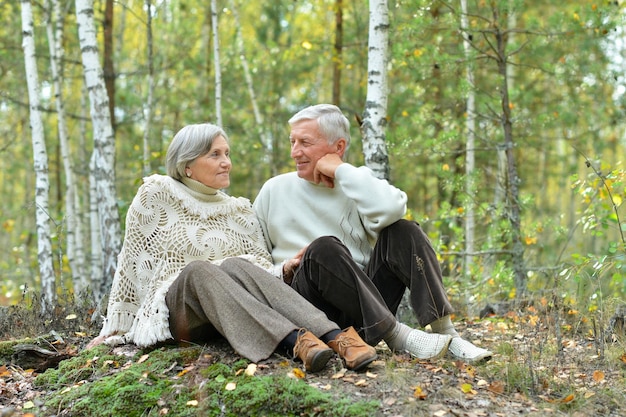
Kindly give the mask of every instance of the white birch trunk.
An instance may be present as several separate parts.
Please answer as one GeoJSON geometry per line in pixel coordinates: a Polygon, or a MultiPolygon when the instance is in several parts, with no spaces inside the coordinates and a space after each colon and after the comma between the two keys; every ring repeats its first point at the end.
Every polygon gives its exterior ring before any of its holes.
{"type": "Polygon", "coordinates": [[[363,121],[361,128],[363,137],[363,150],[365,161],[365,165],[372,169],[378,178],[389,179],[389,167],[388,156],[385,139],[386,137],[385,130],[387,122],[387,112],[388,86],[387,81],[388,47],[389,17],[387,0],[370,0],[368,47],[368,86],[363,121]]]}
{"type": "Polygon", "coordinates": [[[476,119],[474,77],[473,67],[471,57],[471,50],[468,15],[467,0],[461,0],[461,30],[463,38],[463,45],[466,62],[466,80],[468,84],[468,92],[466,100],[466,153],[465,170],[466,180],[465,189],[468,197],[465,206],[465,245],[464,276],[468,277],[470,273],[470,268],[475,250],[474,244],[475,224],[475,208],[473,203],[475,192],[475,184],[474,180],[475,168],[475,131],[476,119]]]}
{"type": "Polygon", "coordinates": [[[143,175],[145,176],[149,175],[151,170],[150,165],[150,146],[149,141],[152,115],[154,88],[153,46],[152,25],[152,6],[150,0],[146,0],[145,5],[147,16],[147,51],[148,55],[147,59],[148,63],[148,94],[144,108],[145,123],[143,139],[143,175]]]}
{"type": "Polygon", "coordinates": [[[38,245],[37,253],[42,291],[41,302],[41,313],[50,312],[56,303],[55,282],[55,274],[53,264],[50,220],[48,209],[49,195],[48,158],[45,143],[44,130],[40,107],[40,90],[37,69],[32,9],[30,0],[21,0],[22,30],[26,77],[29,97],[30,121],[36,182],[35,189],[35,204],[37,239],[38,245]]]}
{"type": "Polygon", "coordinates": [[[48,14],[46,26],[50,53],[51,71],[55,93],[55,101],[57,113],[58,132],[60,147],[66,182],[65,203],[65,215],[67,243],[67,255],[72,275],[74,293],[78,295],[89,288],[89,281],[85,269],[85,256],[83,240],[82,224],[80,220],[80,214],[79,200],[77,196],[77,187],[72,162],[70,157],[63,96],[63,59],[64,55],[63,42],[63,31],[65,11],[62,10],[59,0],[47,0],[45,8],[48,14]]]}
{"type": "Polygon", "coordinates": [[[213,44],[215,79],[215,102],[216,122],[219,127],[223,126],[221,103],[222,97],[222,84],[221,77],[220,54],[220,48],[218,32],[219,27],[219,23],[217,11],[217,0],[211,0],[211,10],[212,32],[213,44]]]}
{"type": "Polygon", "coordinates": [[[85,77],[86,88],[89,93],[94,145],[94,169],[93,173],[96,183],[100,237],[103,256],[99,289],[94,290],[97,298],[108,292],[115,271],[117,259],[121,244],[121,236],[119,215],[116,198],[114,165],[115,157],[115,145],[108,98],[104,82],[103,71],[99,59],[96,30],[93,18],[93,0],[76,0],[76,13],[81,54],[85,77]]]}

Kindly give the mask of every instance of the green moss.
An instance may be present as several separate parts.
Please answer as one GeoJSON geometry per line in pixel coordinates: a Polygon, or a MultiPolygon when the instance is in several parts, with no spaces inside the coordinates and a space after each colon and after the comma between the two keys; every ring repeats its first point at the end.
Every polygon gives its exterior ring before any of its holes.
{"type": "MultiPolygon", "coordinates": [[[[267,376],[251,377],[243,375],[235,377],[231,374],[220,374],[204,383],[201,394],[205,396],[201,406],[202,415],[211,416],[241,416],[245,415],[280,416],[361,416],[373,413],[379,409],[378,401],[356,402],[341,398],[336,398],[332,395],[310,386],[304,381],[284,376],[267,376]],[[225,390],[226,384],[230,382],[234,382],[237,386],[232,390],[225,390]]],[[[218,364],[210,371],[213,375],[217,369],[225,369],[218,364]]]]}
{"type": "Polygon", "coordinates": [[[59,369],[50,369],[36,378],[36,384],[55,394],[47,396],[39,415],[63,414],[59,410],[71,410],[72,417],[137,416],[158,416],[160,412],[167,410],[167,415],[186,416],[244,416],[248,415],[279,416],[359,416],[376,413],[380,405],[376,402],[357,402],[337,397],[309,386],[305,381],[291,378],[285,375],[259,376],[248,376],[238,371],[245,368],[250,362],[242,359],[230,364],[214,363],[193,372],[181,373],[184,364],[196,359],[203,353],[200,347],[177,348],[165,347],[147,352],[140,350],[134,358],[120,357],[111,354],[110,348],[102,346],[91,350],[60,364],[59,369]],[[236,385],[235,390],[227,390],[225,385],[233,381],[236,385]],[[138,360],[146,352],[148,358],[138,360]]]}

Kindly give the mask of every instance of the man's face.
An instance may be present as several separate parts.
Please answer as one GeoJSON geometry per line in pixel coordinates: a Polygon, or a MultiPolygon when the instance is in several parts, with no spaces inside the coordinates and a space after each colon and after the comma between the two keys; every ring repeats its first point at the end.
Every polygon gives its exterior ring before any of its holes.
{"type": "Polygon", "coordinates": [[[320,132],[317,120],[303,120],[293,124],[291,127],[290,137],[291,147],[291,157],[295,162],[298,176],[310,182],[314,182],[314,171],[318,160],[328,153],[337,152],[336,146],[328,144],[327,140],[320,132]]]}

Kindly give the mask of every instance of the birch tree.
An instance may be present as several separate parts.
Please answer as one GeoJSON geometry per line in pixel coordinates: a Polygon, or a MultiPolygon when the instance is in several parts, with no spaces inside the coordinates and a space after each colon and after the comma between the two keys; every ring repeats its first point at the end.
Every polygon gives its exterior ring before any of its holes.
{"type": "Polygon", "coordinates": [[[56,301],[55,288],[55,276],[52,253],[50,217],[48,208],[49,202],[49,189],[48,162],[42,117],[40,110],[40,90],[37,69],[33,18],[30,0],[21,0],[22,30],[26,80],[28,89],[31,133],[32,137],[33,157],[35,177],[35,204],[38,260],[42,291],[42,312],[51,311],[56,301]]]}
{"type": "Polygon", "coordinates": [[[148,176],[151,170],[150,165],[150,147],[149,140],[152,117],[154,90],[155,86],[153,48],[152,15],[152,7],[151,0],[145,0],[145,5],[147,17],[146,23],[147,43],[148,86],[148,93],[144,107],[144,115],[145,119],[143,141],[143,175],[148,176]]]}
{"type": "Polygon", "coordinates": [[[117,207],[114,164],[115,160],[115,144],[108,97],[104,81],[102,66],[100,65],[94,16],[93,0],[75,0],[79,39],[85,82],[90,101],[90,110],[92,123],[94,147],[92,159],[93,163],[93,174],[97,193],[98,221],[103,258],[101,279],[96,283],[95,293],[99,298],[108,291],[115,271],[117,258],[121,244],[121,236],[119,215],[117,207]]]}
{"type": "Polygon", "coordinates": [[[389,23],[388,4],[387,0],[371,0],[369,14],[368,55],[368,86],[363,120],[361,128],[363,137],[363,151],[365,159],[365,165],[372,169],[377,177],[389,180],[389,161],[385,139],[385,129],[386,125],[388,88],[387,79],[388,49],[389,23]]]}
{"type": "Polygon", "coordinates": [[[215,80],[215,109],[217,125],[219,126],[223,126],[221,103],[222,97],[222,88],[221,73],[220,58],[219,29],[219,23],[217,11],[217,0],[211,0],[211,14],[212,30],[213,46],[214,58],[215,80]]]}
{"type": "Polygon", "coordinates": [[[47,15],[46,26],[50,55],[50,68],[55,92],[54,96],[57,115],[58,136],[66,183],[65,200],[65,214],[64,218],[66,226],[67,256],[72,275],[72,281],[75,294],[79,294],[89,288],[88,276],[85,272],[85,253],[84,249],[82,223],[80,217],[81,212],[76,181],[69,149],[63,90],[63,61],[64,57],[63,38],[64,17],[67,10],[62,10],[60,0],[47,0],[45,6],[47,15]]]}
{"type": "Polygon", "coordinates": [[[468,14],[467,0],[461,0],[461,32],[463,40],[463,46],[466,62],[466,76],[467,86],[466,109],[466,119],[465,128],[466,132],[465,172],[466,176],[465,183],[465,191],[468,197],[465,206],[465,246],[464,275],[467,277],[470,273],[469,269],[471,265],[474,250],[475,214],[475,208],[473,203],[475,192],[475,183],[474,179],[475,169],[475,137],[476,115],[476,96],[474,78],[474,72],[471,57],[471,49],[468,14]]]}

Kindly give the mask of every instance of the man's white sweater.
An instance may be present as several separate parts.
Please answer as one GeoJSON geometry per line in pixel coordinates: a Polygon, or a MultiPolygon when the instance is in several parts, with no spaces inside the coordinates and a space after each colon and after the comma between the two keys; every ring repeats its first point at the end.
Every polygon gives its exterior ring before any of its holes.
{"type": "Polygon", "coordinates": [[[320,236],[335,236],[347,246],[356,262],[363,267],[367,264],[374,244],[381,230],[403,217],[406,211],[407,196],[403,191],[391,185],[387,181],[376,178],[368,167],[356,167],[344,162],[336,169],[334,189],[299,178],[296,172],[279,175],[270,179],[263,186],[253,204],[274,262],[277,267],[284,261],[291,258],[302,248],[320,236]]]}

